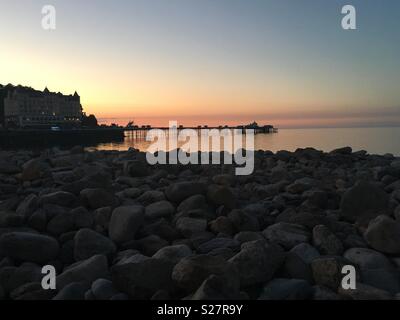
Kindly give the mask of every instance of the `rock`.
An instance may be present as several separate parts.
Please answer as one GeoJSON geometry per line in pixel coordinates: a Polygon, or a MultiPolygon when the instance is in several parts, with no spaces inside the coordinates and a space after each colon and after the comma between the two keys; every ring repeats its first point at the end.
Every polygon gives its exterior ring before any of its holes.
{"type": "Polygon", "coordinates": [[[61,191],[57,191],[57,192],[52,193],[44,195],[45,196],[40,197],[39,201],[42,205],[49,204],[53,204],[65,207],[74,207],[77,205],[78,201],[77,197],[73,194],[68,192],[61,191]]]}
{"type": "Polygon", "coordinates": [[[150,190],[145,192],[140,196],[136,200],[144,206],[145,206],[149,205],[153,203],[165,200],[165,197],[163,192],[155,190],[150,190]]]}
{"type": "Polygon", "coordinates": [[[16,174],[22,171],[21,170],[14,162],[9,162],[5,160],[1,159],[0,162],[0,174],[16,174]]]}
{"type": "Polygon", "coordinates": [[[344,147],[336,149],[335,149],[330,152],[330,154],[334,154],[347,155],[351,155],[352,153],[352,148],[350,147],[344,147]]]}
{"type": "MultiPolygon", "coordinates": [[[[40,282],[43,276],[41,273],[41,269],[38,265],[31,263],[24,263],[17,267],[12,266],[0,268],[0,284],[3,288],[7,296],[13,291],[29,283],[40,282]]],[[[20,295],[25,292],[19,292],[18,295],[20,295]]]]}
{"type": "Polygon", "coordinates": [[[162,301],[171,300],[171,296],[170,295],[167,291],[163,290],[158,290],[151,298],[152,301],[162,301]]]}
{"type": "Polygon", "coordinates": [[[346,191],[342,198],[340,206],[342,218],[351,221],[355,221],[359,220],[363,222],[367,222],[381,214],[385,214],[388,210],[389,206],[389,195],[382,189],[378,186],[370,182],[360,181],[353,187],[346,191]]]}
{"type": "Polygon", "coordinates": [[[41,178],[47,173],[49,169],[49,165],[43,161],[39,159],[34,159],[27,161],[22,167],[21,179],[24,181],[29,181],[36,180],[41,178]]]}
{"type": "Polygon", "coordinates": [[[106,278],[108,275],[108,268],[107,257],[103,255],[97,255],[88,259],[74,264],[65,269],[64,272],[59,275],[56,280],[57,288],[62,289],[67,285],[73,282],[82,282],[89,285],[97,279],[102,278],[106,278]]]}
{"type": "Polygon", "coordinates": [[[78,207],[78,208],[72,210],[71,213],[74,217],[74,224],[77,229],[86,228],[92,228],[92,227],[94,223],[94,218],[92,212],[89,212],[86,208],[82,207],[78,207]]]}
{"type": "Polygon", "coordinates": [[[143,192],[141,189],[137,188],[127,188],[129,189],[124,189],[123,192],[124,197],[134,199],[138,198],[143,192]]]}
{"type": "Polygon", "coordinates": [[[19,204],[16,213],[27,218],[31,216],[35,211],[38,207],[39,199],[35,194],[30,194],[19,204]]]}
{"type": "Polygon", "coordinates": [[[189,238],[197,233],[199,233],[205,231],[207,227],[207,220],[201,219],[197,219],[185,217],[183,217],[178,220],[176,224],[176,229],[185,237],[189,238]]]}
{"type": "Polygon", "coordinates": [[[367,285],[369,285],[378,289],[381,289],[386,291],[393,295],[400,292],[400,274],[398,270],[394,269],[363,269],[361,273],[362,282],[367,285]]]}
{"type": "Polygon", "coordinates": [[[109,300],[118,293],[114,287],[112,282],[110,280],[102,279],[98,279],[92,283],[91,290],[96,300],[109,300]]]}
{"type": "Polygon", "coordinates": [[[132,177],[144,177],[148,175],[149,174],[149,170],[147,164],[143,161],[137,160],[134,160],[130,161],[126,161],[124,164],[124,168],[123,168],[125,176],[126,175],[128,175],[132,177]]]}
{"type": "Polygon", "coordinates": [[[3,288],[0,284],[0,301],[5,299],[5,293],[3,288]]]}
{"type": "Polygon", "coordinates": [[[240,247],[240,243],[235,240],[228,238],[214,238],[200,245],[197,249],[198,253],[208,253],[214,250],[228,248],[234,250],[232,251],[237,251],[240,247]]]}
{"type": "Polygon", "coordinates": [[[201,194],[197,194],[190,197],[189,197],[181,202],[177,209],[177,212],[188,211],[198,209],[203,209],[207,208],[207,205],[205,196],[201,194]]]}
{"type": "Polygon", "coordinates": [[[280,244],[287,249],[290,249],[299,244],[309,242],[311,236],[307,229],[300,225],[282,222],[280,222],[269,227],[263,231],[263,234],[266,239],[274,243],[280,244]]]}
{"type": "Polygon", "coordinates": [[[129,300],[129,299],[128,295],[121,293],[117,293],[119,294],[116,294],[110,298],[110,300],[115,301],[124,301],[129,300]]]}
{"type": "Polygon", "coordinates": [[[107,207],[103,208],[100,208],[94,211],[94,224],[99,227],[101,227],[101,230],[104,231],[108,231],[109,225],[113,211],[111,207],[107,207]]]}
{"type": "Polygon", "coordinates": [[[303,300],[308,299],[312,295],[313,291],[312,287],[307,281],[298,279],[274,279],[267,284],[264,288],[258,300],[303,300]]]}
{"type": "Polygon", "coordinates": [[[235,228],[233,224],[228,218],[224,216],[221,216],[217,218],[217,219],[210,222],[210,230],[216,234],[220,234],[220,233],[231,236],[235,233],[235,228]]]}
{"type": "Polygon", "coordinates": [[[23,225],[24,221],[24,217],[15,213],[16,212],[8,211],[0,211],[0,227],[20,227],[23,225]]]}
{"type": "Polygon", "coordinates": [[[127,242],[134,239],[135,235],[139,228],[143,225],[144,221],[144,208],[140,206],[125,206],[114,209],[112,214],[109,226],[109,236],[114,242],[119,243],[127,242]]]}
{"type": "Polygon", "coordinates": [[[259,284],[264,283],[272,279],[276,272],[282,265],[284,261],[284,251],[278,246],[274,244],[268,244],[263,241],[247,242],[243,245],[241,251],[229,260],[237,269],[239,271],[241,287],[246,287],[259,284]]]}
{"type": "Polygon", "coordinates": [[[263,240],[265,239],[261,232],[257,232],[247,231],[243,231],[238,233],[237,233],[234,238],[234,239],[242,244],[248,242],[256,241],[259,240],[263,240]]]}
{"type": "Polygon", "coordinates": [[[70,212],[66,213],[60,213],[56,215],[53,219],[51,219],[47,225],[47,230],[50,234],[58,236],[64,233],[74,230],[75,226],[75,215],[70,212]]]}
{"type": "Polygon", "coordinates": [[[62,289],[60,291],[53,299],[54,300],[74,300],[72,301],[81,300],[85,300],[85,293],[87,289],[87,286],[81,283],[77,282],[74,282],[67,285],[62,289]]]}
{"type": "Polygon", "coordinates": [[[385,215],[381,215],[376,218],[370,222],[368,228],[364,234],[364,237],[369,245],[374,249],[381,252],[389,254],[400,254],[400,222],[396,221],[385,215]]]}
{"type": "Polygon", "coordinates": [[[156,252],[153,256],[153,258],[158,259],[163,259],[171,262],[171,264],[175,265],[183,258],[191,256],[193,253],[191,249],[186,245],[176,245],[172,246],[168,246],[163,248],[156,252]]]}
{"type": "Polygon", "coordinates": [[[312,261],[311,266],[315,282],[319,285],[325,286],[335,291],[341,286],[341,282],[343,277],[342,270],[344,266],[349,264],[346,260],[341,257],[328,257],[326,256],[324,257],[317,258],[312,261]]]}
{"type": "Polygon", "coordinates": [[[297,180],[293,183],[286,187],[286,191],[293,194],[300,194],[312,188],[315,184],[316,183],[315,180],[308,178],[303,178],[297,180]]]}
{"type": "Polygon", "coordinates": [[[83,189],[92,188],[108,188],[112,183],[111,176],[109,172],[107,172],[105,168],[101,166],[95,165],[91,166],[92,165],[80,169],[84,171],[84,176],[80,179],[66,184],[61,187],[61,190],[65,191],[70,192],[78,196],[83,189]]]}
{"type": "Polygon", "coordinates": [[[313,243],[320,253],[324,255],[342,255],[344,250],[342,243],[326,226],[322,225],[318,225],[313,228],[313,243]]]}
{"type": "Polygon", "coordinates": [[[147,256],[151,256],[161,249],[169,245],[169,242],[163,239],[156,235],[150,235],[135,242],[134,248],[136,248],[140,250],[143,254],[147,256]]]}
{"type": "Polygon", "coordinates": [[[166,189],[165,193],[168,199],[173,202],[178,204],[182,202],[184,200],[190,197],[195,195],[202,194],[204,195],[206,192],[206,188],[204,184],[203,183],[195,182],[180,182],[171,185],[166,189]]]}
{"type": "Polygon", "coordinates": [[[235,177],[234,175],[226,174],[221,174],[213,177],[213,182],[216,184],[226,186],[233,186],[235,182],[235,177]]]}
{"type": "Polygon", "coordinates": [[[177,285],[188,293],[195,291],[210,275],[214,275],[223,277],[229,286],[234,287],[239,284],[239,277],[236,269],[233,264],[229,263],[219,256],[203,255],[197,255],[184,258],[173,268],[172,278],[177,285]]]}
{"type": "Polygon", "coordinates": [[[341,298],[337,293],[326,287],[317,285],[313,287],[314,292],[313,293],[312,299],[315,300],[321,300],[325,301],[336,300],[341,300],[341,298]]]}
{"type": "Polygon", "coordinates": [[[124,293],[128,294],[132,298],[143,299],[150,298],[154,293],[160,289],[163,289],[169,292],[172,288],[171,271],[172,273],[172,264],[168,261],[161,259],[156,259],[137,255],[122,261],[112,267],[112,280],[117,289],[124,293]]]}
{"type": "Polygon", "coordinates": [[[284,278],[293,279],[300,279],[305,280],[309,283],[313,283],[313,276],[310,264],[307,263],[294,252],[286,253],[285,261],[281,270],[281,274],[284,278]]]}
{"type": "Polygon", "coordinates": [[[235,197],[232,192],[230,188],[226,186],[212,185],[211,184],[208,188],[207,193],[207,198],[210,203],[218,207],[223,205],[225,207],[229,209],[233,209],[235,206],[235,197]]]}
{"type": "Polygon", "coordinates": [[[96,209],[104,207],[112,207],[117,206],[118,202],[115,196],[111,193],[104,189],[98,188],[94,188],[90,189],[85,189],[80,192],[80,196],[83,204],[88,207],[92,209],[96,209]]]}
{"type": "Polygon", "coordinates": [[[36,282],[29,282],[20,286],[14,290],[10,293],[10,298],[13,300],[34,301],[43,300],[50,300],[53,296],[53,292],[49,291],[50,290],[45,290],[42,288],[40,283],[36,282]]]}
{"type": "Polygon", "coordinates": [[[80,229],[76,234],[74,238],[74,256],[76,261],[85,260],[95,255],[104,255],[111,258],[115,254],[117,249],[115,245],[111,240],[96,232],[89,229],[80,229]]]}
{"type": "Polygon", "coordinates": [[[344,253],[344,257],[352,263],[357,266],[361,269],[390,269],[394,267],[393,265],[387,257],[381,253],[371,249],[365,248],[351,248],[344,253]]]}
{"type": "Polygon", "coordinates": [[[151,204],[147,206],[145,210],[145,214],[146,218],[151,219],[156,219],[163,218],[163,217],[167,218],[171,216],[175,213],[175,207],[168,201],[163,200],[163,201],[156,202],[151,204]]]}
{"type": "Polygon", "coordinates": [[[33,213],[28,220],[28,226],[40,232],[44,232],[46,230],[47,220],[47,216],[45,211],[40,209],[33,213]]]}
{"type": "Polygon", "coordinates": [[[311,264],[313,260],[319,257],[320,257],[320,253],[314,247],[307,243],[301,243],[290,250],[291,253],[294,253],[300,257],[305,263],[310,264],[311,264]]]}
{"type": "Polygon", "coordinates": [[[232,210],[228,215],[229,220],[231,221],[235,228],[235,230],[239,232],[244,231],[251,231],[256,232],[260,231],[260,225],[258,219],[254,216],[247,213],[241,210],[232,210]]]}
{"type": "Polygon", "coordinates": [[[338,293],[346,299],[353,300],[392,300],[393,298],[389,293],[383,290],[372,287],[373,286],[366,285],[362,283],[358,283],[356,289],[352,289],[346,290],[340,287],[338,291],[338,293]]]}
{"type": "Polygon", "coordinates": [[[220,301],[225,300],[237,300],[241,298],[239,287],[239,282],[235,282],[231,283],[226,281],[226,278],[222,276],[210,275],[202,284],[197,290],[192,297],[192,300],[196,300],[211,301],[216,300],[220,301]]]}
{"type": "Polygon", "coordinates": [[[59,253],[59,243],[53,238],[48,236],[22,232],[12,232],[4,234],[0,237],[0,255],[7,256],[17,260],[41,263],[45,263],[55,259],[59,253]]]}

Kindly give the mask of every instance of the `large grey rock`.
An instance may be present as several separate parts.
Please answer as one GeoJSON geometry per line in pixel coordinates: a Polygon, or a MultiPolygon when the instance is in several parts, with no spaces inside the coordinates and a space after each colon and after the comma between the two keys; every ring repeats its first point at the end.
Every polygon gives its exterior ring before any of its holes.
{"type": "Polygon", "coordinates": [[[176,203],[180,203],[184,200],[190,197],[195,195],[202,194],[204,195],[206,192],[206,188],[204,184],[203,183],[195,182],[180,182],[173,184],[168,187],[165,192],[166,195],[169,200],[176,203]]]}
{"type": "Polygon", "coordinates": [[[183,217],[178,220],[176,224],[176,229],[184,236],[188,238],[198,233],[200,233],[206,230],[207,226],[207,220],[203,219],[198,219],[186,217],[183,217]]]}
{"type": "Polygon", "coordinates": [[[367,269],[361,271],[362,282],[367,285],[386,291],[393,295],[400,292],[400,272],[395,269],[367,269]]]}
{"type": "Polygon", "coordinates": [[[92,209],[96,209],[104,207],[113,207],[117,205],[118,203],[117,198],[110,192],[104,189],[100,188],[93,188],[89,189],[85,189],[80,192],[80,196],[82,201],[84,205],[92,209]]]}
{"type": "Polygon", "coordinates": [[[16,213],[27,218],[31,216],[34,213],[38,206],[39,202],[39,198],[34,194],[30,194],[19,204],[16,213]]]}
{"type": "Polygon", "coordinates": [[[220,301],[223,300],[237,300],[241,298],[240,291],[239,282],[228,282],[224,276],[211,275],[207,278],[197,290],[192,297],[192,300],[201,300],[205,301],[216,300],[220,301]]]}
{"type": "Polygon", "coordinates": [[[22,168],[21,179],[24,181],[31,181],[36,180],[42,178],[46,175],[50,168],[49,164],[45,162],[40,159],[32,159],[23,164],[22,168]]]}
{"type": "Polygon", "coordinates": [[[121,261],[112,267],[112,280],[117,289],[127,294],[132,298],[144,299],[149,298],[157,291],[161,289],[168,291],[172,290],[172,281],[171,276],[173,265],[168,260],[150,258],[138,255],[137,255],[121,261]]]}
{"type": "Polygon", "coordinates": [[[209,202],[215,206],[222,206],[222,205],[227,208],[232,209],[235,207],[235,197],[230,188],[226,186],[214,185],[210,185],[207,190],[207,198],[209,202]]]}
{"type": "Polygon", "coordinates": [[[240,247],[240,243],[237,241],[230,238],[215,238],[201,244],[196,250],[200,253],[208,253],[214,250],[228,248],[234,250],[232,251],[237,251],[240,247]]]}
{"type": "Polygon", "coordinates": [[[303,300],[308,299],[312,295],[313,291],[312,287],[307,281],[298,279],[279,279],[279,278],[271,281],[265,286],[258,300],[303,300]]]}
{"type": "Polygon", "coordinates": [[[105,278],[109,275],[107,257],[103,255],[97,255],[88,259],[74,264],[65,269],[64,272],[59,275],[56,280],[57,288],[62,289],[67,285],[74,282],[82,282],[85,284],[91,285],[91,283],[97,279],[101,278],[105,278]]]}
{"type": "Polygon", "coordinates": [[[193,254],[192,250],[186,245],[182,244],[183,245],[177,245],[165,247],[156,252],[153,256],[153,258],[160,259],[162,259],[170,261],[173,265],[176,265],[180,260],[193,254]]]}
{"type": "Polygon", "coordinates": [[[283,249],[274,244],[268,244],[263,241],[256,241],[254,242],[249,242],[242,245],[241,251],[229,260],[237,269],[239,271],[241,287],[246,287],[267,282],[272,279],[276,272],[283,264],[285,255],[283,249]]]}
{"type": "Polygon", "coordinates": [[[378,251],[389,254],[400,254],[400,222],[392,219],[389,216],[381,215],[371,221],[364,235],[367,242],[372,248],[378,251]]]}
{"type": "Polygon", "coordinates": [[[112,240],[117,243],[122,243],[127,242],[134,239],[137,231],[143,225],[144,221],[144,208],[140,206],[125,206],[114,209],[112,214],[109,226],[109,235],[112,240]]]}
{"type": "Polygon", "coordinates": [[[340,206],[342,217],[350,221],[354,221],[359,220],[365,222],[387,212],[389,207],[389,195],[380,187],[370,182],[360,181],[353,187],[346,191],[342,198],[340,206]]]}
{"type": "Polygon", "coordinates": [[[163,200],[163,201],[156,202],[151,204],[146,207],[145,212],[146,218],[151,219],[167,218],[171,216],[175,213],[175,207],[168,201],[163,200]]]}
{"type": "Polygon", "coordinates": [[[113,284],[112,281],[105,279],[98,279],[92,283],[91,290],[96,300],[108,300],[118,293],[113,284]]]}
{"type": "Polygon", "coordinates": [[[389,269],[393,268],[393,265],[387,257],[381,253],[371,249],[365,248],[351,248],[344,253],[344,257],[355,265],[356,265],[361,269],[389,269]]]}
{"type": "Polygon", "coordinates": [[[290,252],[294,253],[300,257],[305,263],[310,264],[315,259],[321,256],[317,249],[314,248],[314,247],[307,243],[301,243],[291,249],[290,252]]]}
{"type": "Polygon", "coordinates": [[[60,249],[57,240],[48,236],[30,233],[18,232],[4,233],[0,238],[0,255],[7,256],[17,260],[41,263],[45,263],[57,258],[60,249]]]}
{"type": "Polygon", "coordinates": [[[309,231],[304,227],[300,225],[282,222],[280,222],[269,227],[262,232],[265,238],[271,242],[276,243],[281,245],[287,249],[290,249],[297,245],[301,243],[305,243],[310,241],[311,235],[309,231]]]}
{"type": "Polygon", "coordinates": [[[75,301],[80,300],[84,300],[86,289],[87,291],[87,285],[83,284],[79,282],[74,282],[67,285],[62,289],[59,292],[53,299],[54,300],[62,300],[60,301],[70,300],[75,301]]]}
{"type": "Polygon", "coordinates": [[[362,283],[358,283],[356,287],[356,289],[352,289],[346,290],[340,287],[338,291],[338,293],[346,299],[355,300],[392,300],[393,296],[388,292],[362,283]]]}
{"type": "Polygon", "coordinates": [[[190,197],[186,199],[181,202],[177,209],[177,212],[187,211],[191,210],[200,209],[205,209],[207,206],[206,200],[205,196],[201,194],[197,194],[190,197]]]}
{"type": "Polygon", "coordinates": [[[76,234],[74,238],[74,256],[76,261],[85,260],[95,255],[101,254],[106,256],[111,257],[115,254],[117,248],[113,242],[109,239],[98,233],[92,230],[88,229],[80,229],[76,234]]]}
{"type": "Polygon", "coordinates": [[[335,291],[341,286],[341,282],[345,274],[342,274],[342,270],[344,266],[349,264],[345,259],[341,257],[329,256],[322,256],[322,257],[314,259],[311,264],[314,279],[316,284],[320,285],[325,286],[335,291]]]}
{"type": "Polygon", "coordinates": [[[215,275],[224,277],[226,282],[233,286],[238,285],[239,277],[237,270],[233,265],[222,258],[218,256],[204,255],[196,255],[182,259],[174,268],[172,274],[172,278],[177,285],[188,293],[195,291],[210,275],[215,275]]]}
{"type": "Polygon", "coordinates": [[[74,230],[75,226],[75,216],[72,212],[69,212],[65,213],[60,213],[51,219],[47,225],[47,230],[50,234],[58,236],[64,233],[74,230]]]}
{"type": "Polygon", "coordinates": [[[78,200],[76,196],[73,194],[68,192],[62,191],[58,191],[53,193],[52,193],[44,195],[45,196],[40,197],[39,201],[42,205],[49,204],[53,204],[65,207],[74,207],[78,204],[78,200]]]}
{"type": "Polygon", "coordinates": [[[324,225],[318,225],[313,228],[313,243],[320,253],[324,255],[342,255],[344,250],[342,242],[324,225]]]}

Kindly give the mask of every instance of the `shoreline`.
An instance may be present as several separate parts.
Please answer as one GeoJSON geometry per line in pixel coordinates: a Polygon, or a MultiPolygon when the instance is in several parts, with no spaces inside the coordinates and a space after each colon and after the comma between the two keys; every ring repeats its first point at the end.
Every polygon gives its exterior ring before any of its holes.
{"type": "Polygon", "coordinates": [[[80,145],[67,150],[49,149],[38,151],[18,150],[0,152],[0,275],[9,274],[9,278],[0,276],[0,299],[36,300],[41,299],[107,300],[146,299],[178,300],[183,299],[210,300],[254,299],[279,300],[293,299],[334,300],[394,299],[400,297],[400,159],[391,155],[368,155],[365,151],[354,152],[348,146],[328,153],[309,148],[283,152],[255,151],[255,171],[250,176],[235,176],[232,165],[147,165],[144,153],[133,149],[126,151],[86,151],[80,145]],[[57,273],[57,290],[43,290],[40,285],[43,265],[53,265],[57,273]],[[357,289],[345,290],[342,286],[342,266],[354,266],[357,274],[357,289]]]}

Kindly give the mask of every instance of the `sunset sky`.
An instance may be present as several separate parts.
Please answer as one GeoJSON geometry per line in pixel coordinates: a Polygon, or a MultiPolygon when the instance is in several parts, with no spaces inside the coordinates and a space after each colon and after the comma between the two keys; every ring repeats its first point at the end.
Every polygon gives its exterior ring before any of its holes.
{"type": "Polygon", "coordinates": [[[0,84],[21,84],[43,90],[46,86],[52,91],[59,91],[68,94],[78,91],[86,112],[124,124],[131,118],[138,123],[167,124],[168,120],[177,120],[186,125],[209,124],[234,124],[256,120],[260,123],[271,123],[279,127],[358,126],[379,126],[400,125],[400,0],[350,0],[346,1],[326,0],[70,0],[56,1],[52,0],[0,0],[0,84]],[[45,32],[41,26],[41,9],[44,4],[53,4],[57,11],[57,30],[45,32]],[[346,3],[356,6],[358,30],[346,31],[341,28],[341,9],[346,3]]]}

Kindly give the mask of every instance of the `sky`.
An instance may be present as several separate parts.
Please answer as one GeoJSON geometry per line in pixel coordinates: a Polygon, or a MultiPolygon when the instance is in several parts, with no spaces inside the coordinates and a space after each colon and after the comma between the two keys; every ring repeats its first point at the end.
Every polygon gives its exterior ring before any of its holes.
{"type": "Polygon", "coordinates": [[[78,90],[85,112],[94,114],[100,119],[125,124],[129,119],[141,124],[166,125],[170,119],[186,125],[209,124],[240,124],[255,120],[261,124],[271,124],[282,127],[400,126],[400,1],[396,0],[120,0],[0,0],[0,84],[20,84],[42,90],[47,86],[52,91],[60,91],[68,95],[78,90]],[[343,30],[341,8],[347,4],[354,5],[357,13],[357,30],[343,30]],[[56,8],[56,30],[46,31],[41,27],[42,7],[49,4],[56,8]]]}

